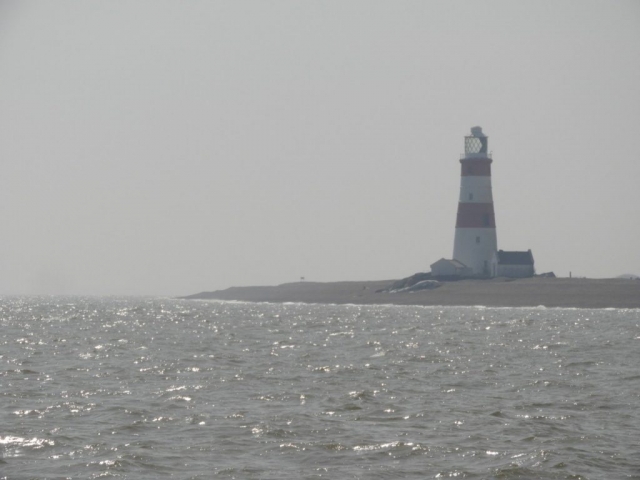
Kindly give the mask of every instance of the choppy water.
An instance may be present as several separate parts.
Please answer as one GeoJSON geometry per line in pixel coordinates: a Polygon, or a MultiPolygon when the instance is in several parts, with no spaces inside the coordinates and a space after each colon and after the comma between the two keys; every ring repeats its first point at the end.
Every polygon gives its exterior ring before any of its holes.
{"type": "Polygon", "coordinates": [[[571,479],[640,478],[640,310],[514,309],[223,303],[154,299],[47,298],[1,298],[0,317],[0,478],[115,478],[357,479],[422,478],[571,479]]]}

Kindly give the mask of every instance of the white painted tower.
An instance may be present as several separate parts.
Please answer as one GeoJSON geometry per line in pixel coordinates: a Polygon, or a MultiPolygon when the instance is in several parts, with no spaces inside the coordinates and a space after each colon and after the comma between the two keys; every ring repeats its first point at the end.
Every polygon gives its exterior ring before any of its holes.
{"type": "Polygon", "coordinates": [[[482,276],[491,276],[491,264],[497,249],[497,241],[491,182],[491,157],[488,153],[488,137],[483,134],[481,127],[473,127],[470,135],[465,137],[465,154],[460,158],[461,168],[461,185],[455,233],[453,258],[461,262],[471,269],[473,275],[482,276]]]}

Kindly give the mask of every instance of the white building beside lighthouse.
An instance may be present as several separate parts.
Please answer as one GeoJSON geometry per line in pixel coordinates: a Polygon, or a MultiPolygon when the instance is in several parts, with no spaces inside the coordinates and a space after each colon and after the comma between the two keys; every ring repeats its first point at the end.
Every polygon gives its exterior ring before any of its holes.
{"type": "Polygon", "coordinates": [[[497,248],[497,240],[491,181],[491,167],[492,159],[488,151],[488,137],[483,134],[481,127],[473,127],[470,135],[465,137],[465,152],[460,160],[461,166],[461,174],[460,193],[455,232],[453,258],[467,266],[474,276],[492,276],[492,266],[497,248]]]}

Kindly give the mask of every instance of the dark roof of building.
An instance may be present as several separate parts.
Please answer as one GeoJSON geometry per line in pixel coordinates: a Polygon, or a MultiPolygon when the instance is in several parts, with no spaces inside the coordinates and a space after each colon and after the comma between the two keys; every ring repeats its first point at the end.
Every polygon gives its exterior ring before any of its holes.
{"type": "Polygon", "coordinates": [[[497,253],[498,263],[502,265],[533,265],[534,261],[533,256],[531,250],[525,251],[507,251],[499,250],[497,253]]]}

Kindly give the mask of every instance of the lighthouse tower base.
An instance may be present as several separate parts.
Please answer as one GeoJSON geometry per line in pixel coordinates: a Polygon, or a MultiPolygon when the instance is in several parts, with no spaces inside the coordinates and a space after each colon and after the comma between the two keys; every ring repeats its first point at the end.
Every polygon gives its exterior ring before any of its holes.
{"type": "Polygon", "coordinates": [[[470,268],[474,276],[493,276],[492,267],[492,261],[496,251],[497,239],[495,228],[456,228],[454,242],[454,247],[453,258],[470,268]]]}

